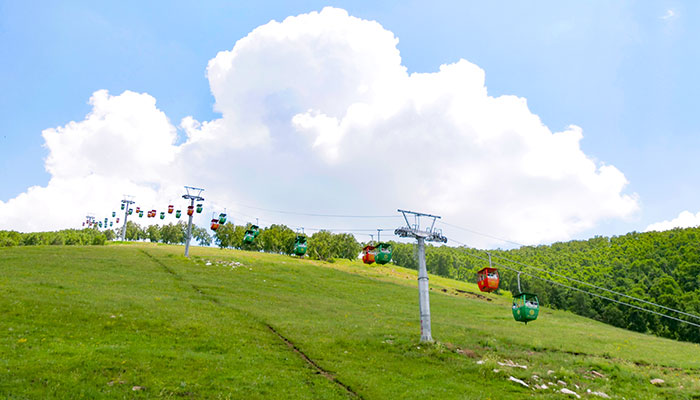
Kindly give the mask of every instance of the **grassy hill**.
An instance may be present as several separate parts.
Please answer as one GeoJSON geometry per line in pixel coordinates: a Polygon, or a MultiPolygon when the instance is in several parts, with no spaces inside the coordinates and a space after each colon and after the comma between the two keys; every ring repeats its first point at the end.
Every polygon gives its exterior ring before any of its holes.
{"type": "Polygon", "coordinates": [[[602,392],[613,398],[640,399],[700,399],[700,346],[626,331],[561,311],[542,309],[538,320],[527,325],[512,321],[509,297],[481,295],[475,285],[431,276],[432,329],[436,344],[420,344],[415,271],[394,266],[367,267],[358,262],[340,261],[328,263],[260,253],[193,247],[191,260],[182,257],[182,246],[125,244],[104,246],[48,246],[0,248],[0,398],[366,398],[470,398],[479,399],[566,398],[559,380],[583,398],[602,398],[588,392],[602,392]],[[665,381],[656,387],[649,381],[657,377],[665,381]],[[529,388],[508,379],[512,377],[523,380],[529,388]]]}

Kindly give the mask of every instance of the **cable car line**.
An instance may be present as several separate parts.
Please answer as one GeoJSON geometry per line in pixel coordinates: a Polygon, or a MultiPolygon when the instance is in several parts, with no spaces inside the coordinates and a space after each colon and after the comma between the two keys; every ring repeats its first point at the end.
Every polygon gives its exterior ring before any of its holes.
{"type": "MultiPolygon", "coordinates": [[[[492,262],[493,264],[520,274],[522,274],[570,289],[584,293],[610,301],[643,311],[697,327],[700,327],[700,324],[689,321],[665,314],[622,301],[609,297],[564,284],[544,277],[539,276],[523,271],[514,268],[500,263],[492,262]]],[[[619,294],[632,299],[661,307],[670,311],[696,318],[700,318],[698,316],[663,306],[627,295],[620,293],[619,294]]],[[[464,253],[469,256],[483,260],[488,262],[488,258],[469,253],[464,253]]],[[[481,250],[492,256],[514,262],[505,258],[499,257],[484,250],[481,250]]],[[[462,245],[467,247],[467,245],[451,238],[449,240],[462,245]]],[[[523,263],[515,262],[516,263],[526,267],[531,267],[523,263]]],[[[556,275],[579,282],[581,282],[558,274],[556,275]]],[[[602,289],[617,294],[619,293],[603,288],[602,289]]],[[[540,271],[544,270],[532,267],[540,271]]],[[[596,287],[595,285],[590,285],[596,287]]]]}
{"type": "MultiPolygon", "coordinates": [[[[632,296],[586,282],[550,271],[539,268],[529,265],[494,254],[493,256],[512,263],[518,264],[525,267],[532,268],[541,272],[560,277],[580,284],[589,286],[600,290],[644,303],[693,318],[700,320],[700,316],[695,315],[671,308],[632,296]]],[[[470,229],[439,221],[439,223],[483,236],[502,241],[522,246],[528,246],[516,242],[475,231],[470,229]]],[[[467,245],[452,239],[454,241],[468,247],[467,245]]]]}
{"type": "Polygon", "coordinates": [[[341,218],[401,218],[401,216],[395,215],[349,215],[331,214],[309,213],[290,211],[269,209],[236,203],[238,205],[243,207],[248,208],[264,211],[286,214],[306,216],[320,217],[341,218]]]}
{"type": "Polygon", "coordinates": [[[502,260],[540,271],[548,274],[558,276],[580,284],[585,285],[610,293],[634,300],[681,314],[700,320],[700,316],[688,313],[642,299],[596,285],[560,274],[525,264],[521,262],[513,260],[500,256],[494,254],[493,256],[502,260]]]}
{"type": "Polygon", "coordinates": [[[462,227],[455,225],[439,220],[438,223],[451,227],[472,233],[482,236],[501,241],[509,243],[523,247],[527,246],[527,245],[506,239],[501,238],[491,235],[480,232],[467,228],[462,227]]]}

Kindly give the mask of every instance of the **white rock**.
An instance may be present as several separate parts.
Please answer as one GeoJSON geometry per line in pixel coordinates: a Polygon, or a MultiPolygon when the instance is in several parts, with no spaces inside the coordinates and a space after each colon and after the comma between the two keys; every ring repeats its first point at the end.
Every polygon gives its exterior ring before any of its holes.
{"type": "Polygon", "coordinates": [[[498,369],[493,369],[494,374],[495,373],[499,373],[501,371],[498,369]]]}
{"type": "Polygon", "coordinates": [[[564,388],[559,391],[562,393],[572,395],[578,397],[576,398],[580,398],[580,395],[568,389],[564,388]]]}
{"type": "Polygon", "coordinates": [[[547,373],[547,375],[550,375],[554,373],[556,371],[550,370],[548,370],[547,373]]]}
{"type": "Polygon", "coordinates": [[[650,383],[654,385],[660,385],[666,382],[664,380],[659,378],[655,378],[655,379],[650,380],[650,383]]]}
{"type": "Polygon", "coordinates": [[[211,262],[208,262],[204,265],[209,266],[213,265],[212,264],[211,262]]]}
{"type": "Polygon", "coordinates": [[[608,399],[611,397],[604,392],[594,391],[589,393],[592,395],[593,395],[604,398],[608,399]]]}
{"type": "Polygon", "coordinates": [[[541,387],[543,389],[548,389],[548,386],[546,384],[542,384],[541,387]]]}
{"type": "Polygon", "coordinates": [[[558,385],[563,386],[567,386],[567,383],[561,380],[558,380],[557,383],[558,385]]]}
{"type": "Polygon", "coordinates": [[[484,364],[484,360],[480,360],[476,361],[476,364],[480,365],[484,364]]]}
{"type": "Polygon", "coordinates": [[[541,378],[537,375],[532,375],[532,378],[536,380],[538,380],[541,378]]]}
{"type": "Polygon", "coordinates": [[[498,364],[502,366],[515,367],[525,369],[529,368],[528,367],[524,365],[520,365],[510,360],[505,359],[504,362],[498,362],[498,364]]]}
{"type": "Polygon", "coordinates": [[[529,385],[523,381],[519,379],[512,376],[511,377],[510,375],[509,380],[520,384],[525,387],[529,387],[529,385]]]}

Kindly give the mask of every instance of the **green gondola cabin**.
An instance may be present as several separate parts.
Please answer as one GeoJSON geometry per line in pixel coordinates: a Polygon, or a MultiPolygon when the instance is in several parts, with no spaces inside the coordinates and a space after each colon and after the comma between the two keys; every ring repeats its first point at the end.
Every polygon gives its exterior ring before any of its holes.
{"type": "Polygon", "coordinates": [[[523,292],[514,295],[513,300],[512,312],[515,320],[527,324],[527,322],[537,320],[539,309],[539,303],[537,295],[523,292]]]}
{"type": "Polygon", "coordinates": [[[112,217],[115,217],[116,216],[116,212],[113,211],[112,213],[112,217]]]}
{"type": "Polygon", "coordinates": [[[162,221],[165,217],[165,212],[161,212],[160,214],[160,218],[162,221]]]}
{"type": "Polygon", "coordinates": [[[244,243],[251,244],[253,243],[255,239],[259,234],[259,227],[256,225],[251,225],[245,232],[244,237],[243,239],[244,243]]]}
{"type": "Polygon", "coordinates": [[[483,292],[492,292],[498,289],[499,285],[499,274],[497,268],[486,267],[477,272],[477,281],[479,289],[483,292]]]}
{"type": "Polygon", "coordinates": [[[197,204],[196,211],[197,213],[201,213],[203,210],[203,204],[199,203],[201,204],[197,204]]]}
{"type": "Polygon", "coordinates": [[[131,209],[128,209],[128,215],[132,215],[133,213],[133,209],[129,208],[131,209]]]}
{"type": "Polygon", "coordinates": [[[297,235],[295,239],[293,250],[293,253],[298,256],[302,256],[306,253],[307,247],[307,237],[304,235],[297,235]]]}
{"type": "Polygon", "coordinates": [[[393,249],[392,245],[388,243],[378,243],[376,247],[375,255],[374,260],[377,264],[382,265],[389,263],[392,259],[393,249]]]}
{"type": "Polygon", "coordinates": [[[125,205],[123,202],[121,205],[121,210],[125,210],[125,205]]]}
{"type": "Polygon", "coordinates": [[[139,211],[138,216],[139,214],[139,218],[142,218],[144,213],[142,212],[144,211],[139,211]]]}
{"type": "Polygon", "coordinates": [[[372,245],[368,245],[363,248],[362,253],[363,251],[363,255],[362,257],[363,263],[370,265],[375,262],[375,251],[376,247],[372,245]]]}
{"type": "Polygon", "coordinates": [[[178,220],[181,216],[181,210],[176,210],[175,215],[177,219],[178,217],[178,220]]]}
{"type": "Polygon", "coordinates": [[[219,216],[219,223],[221,224],[225,224],[227,217],[226,213],[220,213],[219,216]]]}

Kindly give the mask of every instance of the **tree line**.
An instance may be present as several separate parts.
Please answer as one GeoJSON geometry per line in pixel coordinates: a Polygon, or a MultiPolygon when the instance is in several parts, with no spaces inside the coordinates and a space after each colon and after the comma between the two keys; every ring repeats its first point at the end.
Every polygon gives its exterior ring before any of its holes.
{"type": "MultiPolygon", "coordinates": [[[[261,228],[259,234],[252,243],[245,243],[244,238],[247,227],[242,225],[237,225],[227,222],[219,227],[211,236],[206,229],[193,225],[192,238],[202,246],[209,246],[213,244],[221,248],[229,248],[265,252],[279,254],[293,254],[294,243],[297,233],[287,226],[275,224],[265,228],[261,228]]],[[[353,235],[346,233],[335,234],[328,231],[319,231],[308,237],[307,255],[313,259],[328,261],[341,258],[353,260],[357,258],[362,248],[353,235]]],[[[176,224],[141,226],[130,221],[127,223],[126,240],[148,240],[152,242],[158,242],[176,244],[185,242],[187,225],[181,221],[176,224]]]]}
{"type": "Polygon", "coordinates": [[[70,229],[48,232],[42,232],[22,233],[15,231],[0,231],[0,247],[22,246],[43,245],[103,245],[114,237],[114,232],[101,232],[97,229],[88,228],[79,230],[75,229],[70,229]]]}

